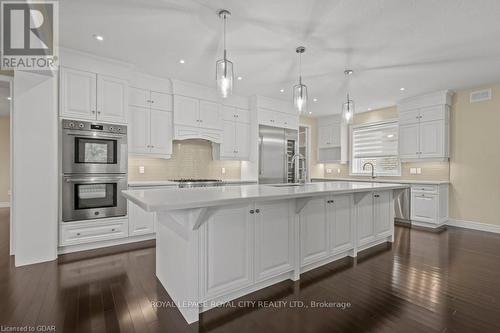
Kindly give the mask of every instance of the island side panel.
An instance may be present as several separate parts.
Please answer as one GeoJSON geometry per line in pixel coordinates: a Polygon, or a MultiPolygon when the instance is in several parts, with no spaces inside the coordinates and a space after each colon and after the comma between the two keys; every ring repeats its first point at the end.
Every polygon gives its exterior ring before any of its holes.
{"type": "Polygon", "coordinates": [[[189,324],[199,320],[199,307],[198,303],[199,299],[199,243],[198,230],[192,230],[191,226],[194,214],[189,210],[166,212],[157,212],[157,218],[156,255],[156,274],[165,289],[174,302],[185,319],[189,324]]]}

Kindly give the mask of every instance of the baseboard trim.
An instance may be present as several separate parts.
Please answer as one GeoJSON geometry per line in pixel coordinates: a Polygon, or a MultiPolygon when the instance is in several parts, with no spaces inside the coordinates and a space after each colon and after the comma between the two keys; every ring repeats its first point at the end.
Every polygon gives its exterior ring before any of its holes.
{"type": "Polygon", "coordinates": [[[0,208],[9,208],[10,206],[10,202],[0,202],[0,208]]]}
{"type": "Polygon", "coordinates": [[[495,225],[489,224],[470,221],[453,219],[449,219],[445,224],[449,226],[451,226],[469,229],[488,232],[496,233],[500,233],[500,225],[495,225]]]}

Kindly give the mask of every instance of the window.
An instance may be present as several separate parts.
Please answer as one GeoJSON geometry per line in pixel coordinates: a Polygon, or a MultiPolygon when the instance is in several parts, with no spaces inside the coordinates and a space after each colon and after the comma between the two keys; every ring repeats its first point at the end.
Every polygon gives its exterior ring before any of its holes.
{"type": "Polygon", "coordinates": [[[398,154],[398,125],[397,121],[389,121],[391,122],[380,123],[369,125],[353,127],[351,133],[351,175],[371,175],[371,166],[368,164],[364,171],[362,166],[369,162],[374,165],[376,175],[385,176],[400,176],[401,172],[401,166],[398,154]]]}

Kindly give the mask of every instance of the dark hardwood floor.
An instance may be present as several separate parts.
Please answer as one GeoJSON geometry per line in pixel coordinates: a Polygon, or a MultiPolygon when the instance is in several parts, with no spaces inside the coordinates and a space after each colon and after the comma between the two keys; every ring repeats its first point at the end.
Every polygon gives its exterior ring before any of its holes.
{"type": "Polygon", "coordinates": [[[280,308],[267,306],[219,308],[204,313],[199,323],[187,326],[176,308],[152,306],[152,302],[169,301],[169,297],[155,277],[154,270],[155,257],[154,248],[131,250],[122,253],[62,263],[53,262],[15,268],[13,258],[8,255],[8,209],[0,209],[0,326],[31,326],[40,331],[37,325],[54,325],[57,332],[308,332],[376,332],[500,332],[500,235],[453,228],[437,233],[400,227],[396,228],[395,243],[391,246],[384,245],[359,255],[358,260],[345,259],[303,274],[299,282],[286,281],[235,301],[265,300],[274,302],[285,301],[287,306],[280,308]],[[343,308],[299,308],[300,303],[291,301],[302,301],[306,305],[322,301],[351,304],[343,308]]]}

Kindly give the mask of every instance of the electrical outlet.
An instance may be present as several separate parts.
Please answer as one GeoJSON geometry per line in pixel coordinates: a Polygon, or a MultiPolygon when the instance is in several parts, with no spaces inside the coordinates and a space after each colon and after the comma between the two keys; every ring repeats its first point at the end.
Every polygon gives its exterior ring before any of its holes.
{"type": "Polygon", "coordinates": [[[417,174],[421,174],[422,173],[422,169],[421,168],[417,168],[416,172],[417,174]]]}
{"type": "Polygon", "coordinates": [[[221,174],[224,175],[225,175],[226,171],[225,167],[222,167],[221,170],[221,174]]]}
{"type": "Polygon", "coordinates": [[[327,168],[326,171],[327,174],[331,174],[333,170],[331,168],[327,168]]]}
{"type": "Polygon", "coordinates": [[[339,167],[337,170],[338,175],[339,174],[341,174],[341,170],[339,167]]]}
{"type": "Polygon", "coordinates": [[[410,174],[416,174],[417,172],[416,168],[410,168],[410,174]]]}
{"type": "Polygon", "coordinates": [[[139,166],[139,172],[140,174],[144,174],[145,172],[145,167],[143,166],[139,166]]]}

